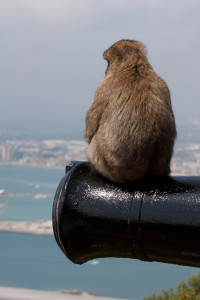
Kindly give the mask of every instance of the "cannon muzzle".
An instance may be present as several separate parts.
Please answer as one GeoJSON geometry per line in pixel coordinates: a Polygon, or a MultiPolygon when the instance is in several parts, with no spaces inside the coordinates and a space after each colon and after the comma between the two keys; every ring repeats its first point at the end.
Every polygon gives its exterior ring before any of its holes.
{"type": "Polygon", "coordinates": [[[95,258],[110,257],[132,258],[147,261],[155,261],[200,267],[200,177],[195,176],[189,177],[182,176],[178,177],[152,177],[138,182],[126,184],[114,184],[98,174],[89,162],[72,162],[66,168],[66,174],[61,181],[56,192],[53,207],[53,228],[56,241],[64,253],[72,262],[81,264],[95,258]]]}

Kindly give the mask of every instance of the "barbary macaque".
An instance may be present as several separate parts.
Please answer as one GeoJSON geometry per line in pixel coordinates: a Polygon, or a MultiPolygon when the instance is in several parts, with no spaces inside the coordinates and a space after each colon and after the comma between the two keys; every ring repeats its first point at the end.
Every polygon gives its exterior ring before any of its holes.
{"type": "Polygon", "coordinates": [[[86,126],[84,134],[86,140],[89,144],[88,151],[88,158],[91,163],[101,175],[116,183],[131,182],[139,180],[145,177],[152,176],[168,175],[170,172],[170,162],[173,152],[173,147],[176,136],[176,128],[174,116],[172,109],[169,90],[164,80],[157,75],[152,68],[147,59],[145,47],[142,43],[132,40],[120,40],[104,52],[104,57],[108,63],[104,79],[100,84],[96,91],[94,100],[86,116],[86,126]]]}

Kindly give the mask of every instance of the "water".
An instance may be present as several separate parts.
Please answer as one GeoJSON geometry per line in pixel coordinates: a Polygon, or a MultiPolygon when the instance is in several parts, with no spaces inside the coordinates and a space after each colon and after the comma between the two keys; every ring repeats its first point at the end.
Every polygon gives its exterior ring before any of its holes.
{"type": "Polygon", "coordinates": [[[39,168],[20,166],[4,165],[0,165],[0,188],[6,190],[6,192],[22,192],[24,193],[37,191],[38,187],[40,192],[49,193],[55,192],[55,189],[63,175],[64,177],[65,169],[63,165],[63,170],[47,169],[43,168],[39,168]]]}
{"type": "Polygon", "coordinates": [[[0,204],[5,203],[5,201],[8,201],[7,206],[2,211],[0,208],[0,221],[37,221],[43,219],[51,219],[52,213],[52,203],[55,192],[56,189],[60,180],[64,175],[64,170],[59,170],[36,168],[25,167],[17,166],[12,166],[0,165],[0,189],[4,189],[8,194],[14,192],[15,196],[8,199],[5,197],[0,197],[0,204]],[[26,196],[26,194],[33,194],[35,195],[42,194],[51,195],[46,198],[36,198],[33,196],[26,196]],[[19,196],[16,194],[25,194],[19,196]]]}
{"type": "MultiPolygon", "coordinates": [[[[200,269],[159,263],[151,263],[128,259],[99,259],[80,266],[72,263],[67,259],[58,247],[53,236],[41,236],[24,234],[0,232],[0,286],[6,286],[46,290],[69,289],[78,289],[91,292],[96,295],[132,299],[142,299],[143,296],[147,296],[154,292],[158,293],[163,289],[167,289],[172,286],[174,288],[181,279],[185,280],[193,274],[197,274],[200,269]]],[[[0,189],[5,189],[7,193],[39,193],[54,194],[56,188],[60,180],[65,172],[61,170],[54,170],[23,167],[7,166],[0,165],[0,189]]],[[[45,199],[36,199],[33,197],[13,197],[9,199],[8,204],[0,217],[0,221],[5,220],[32,221],[51,217],[51,213],[53,197],[49,197],[45,199]]],[[[1,204],[6,198],[0,198],[1,204]]]]}
{"type": "Polygon", "coordinates": [[[193,273],[197,273],[198,269],[158,263],[149,263],[126,259],[98,259],[99,264],[94,264],[88,263],[80,266],[72,263],[65,257],[55,243],[54,237],[50,236],[43,236],[9,233],[0,233],[0,285],[36,289],[50,290],[63,289],[79,289],[89,291],[96,295],[134,299],[141,299],[142,296],[147,296],[154,291],[158,292],[163,288],[167,288],[171,286],[176,286],[179,279],[183,278],[185,279],[193,273]]]}

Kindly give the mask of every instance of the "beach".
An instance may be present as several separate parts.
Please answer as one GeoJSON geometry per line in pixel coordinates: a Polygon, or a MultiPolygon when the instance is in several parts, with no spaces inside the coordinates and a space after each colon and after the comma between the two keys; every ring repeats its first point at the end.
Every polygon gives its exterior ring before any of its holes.
{"type": "Polygon", "coordinates": [[[52,221],[50,220],[41,220],[37,222],[20,222],[8,221],[0,222],[0,231],[7,232],[13,232],[30,234],[49,235],[53,235],[52,221]]]}
{"type": "Polygon", "coordinates": [[[0,300],[111,300],[115,298],[97,297],[96,297],[85,292],[73,290],[71,291],[66,290],[60,291],[48,291],[36,290],[26,289],[16,288],[4,287],[0,287],[0,300]]]}

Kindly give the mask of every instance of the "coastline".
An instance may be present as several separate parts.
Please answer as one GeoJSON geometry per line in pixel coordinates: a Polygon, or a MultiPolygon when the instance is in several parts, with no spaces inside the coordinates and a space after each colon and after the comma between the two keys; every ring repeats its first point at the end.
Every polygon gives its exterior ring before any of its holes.
{"type": "MultiPolygon", "coordinates": [[[[0,165],[11,166],[26,167],[34,168],[45,169],[59,170],[63,170],[65,169],[65,165],[64,167],[58,166],[57,167],[55,166],[38,165],[29,164],[14,162],[7,162],[9,161],[4,162],[0,161],[0,165]]],[[[71,161],[66,161],[66,166],[69,162],[71,161]]]]}
{"type": "MultiPolygon", "coordinates": [[[[42,219],[41,220],[35,221],[34,222],[30,221],[1,221],[0,219],[0,232],[25,233],[23,234],[45,235],[53,235],[52,220],[48,220],[42,219]]],[[[40,166],[25,164],[21,164],[14,162],[4,162],[0,161],[0,166],[12,166],[29,168],[44,169],[49,169],[56,170],[61,169],[58,167],[53,168],[51,167],[40,166]]],[[[6,191],[5,194],[0,195],[0,197],[2,197],[6,199],[2,204],[6,206],[7,204],[7,200],[11,197],[18,196],[22,196],[22,194],[20,193],[10,193],[6,191]]],[[[38,191],[36,191],[36,192],[28,194],[25,193],[23,196],[28,195],[28,196],[32,196],[35,198],[42,198],[48,196],[54,197],[54,194],[43,194],[38,191]]],[[[1,214],[1,209],[0,212],[1,214]]]]}
{"type": "Polygon", "coordinates": [[[0,232],[4,232],[23,233],[27,234],[44,235],[53,235],[52,221],[50,220],[41,220],[37,222],[22,222],[6,221],[0,222],[0,232]]]}
{"type": "Polygon", "coordinates": [[[94,296],[86,292],[75,290],[69,291],[71,290],[51,291],[35,290],[19,288],[6,287],[0,286],[0,300],[65,300],[111,300],[115,298],[100,297],[94,296]]]}

